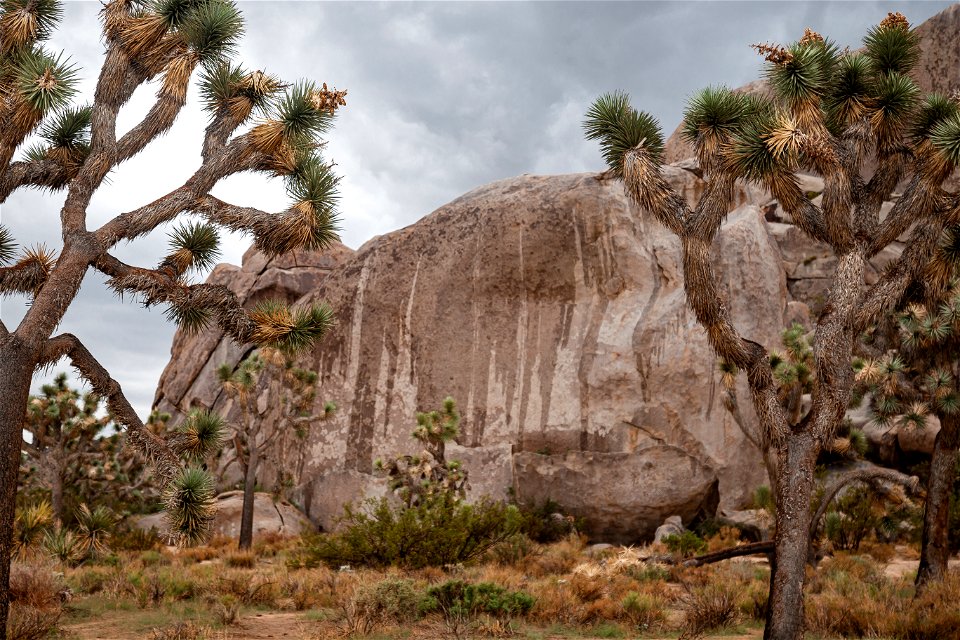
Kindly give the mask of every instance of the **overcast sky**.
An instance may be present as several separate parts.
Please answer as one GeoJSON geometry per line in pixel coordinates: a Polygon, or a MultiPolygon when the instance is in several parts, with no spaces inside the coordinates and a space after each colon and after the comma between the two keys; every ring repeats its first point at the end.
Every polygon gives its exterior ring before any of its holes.
{"type": "MultiPolygon", "coordinates": [[[[238,55],[247,68],[260,68],[289,80],[308,78],[349,90],[348,102],[329,138],[329,155],[342,175],[342,240],[354,249],[372,237],[406,226],[475,186],[524,173],[551,174],[601,170],[602,163],[595,144],[583,141],[579,122],[592,99],[602,92],[623,88],[632,95],[634,104],[656,115],[668,135],[679,122],[684,103],[693,91],[711,83],[736,87],[759,77],[761,60],[747,46],[758,41],[790,42],[809,26],[844,45],[857,46],[862,34],[890,11],[900,10],[916,25],[946,7],[949,2],[481,2],[270,2],[241,2],[247,30],[238,55]]],[[[145,416],[169,353],[174,328],[160,311],[116,300],[92,270],[59,329],[76,333],[122,385],[134,406],[145,416]]],[[[194,86],[187,107],[170,133],[114,172],[92,201],[87,226],[95,228],[119,212],[131,210],[181,185],[197,166],[205,115],[197,104],[194,86]]],[[[97,18],[100,2],[68,2],[64,22],[50,45],[67,53],[82,69],[81,101],[91,99],[103,52],[97,18]]],[[[0,207],[0,219],[23,245],[42,243],[59,248],[58,213],[64,197],[19,190],[0,207]]],[[[281,183],[246,174],[222,182],[213,192],[232,202],[280,212],[288,203],[281,183]]],[[[115,250],[121,260],[153,267],[165,251],[167,228],[115,250]]],[[[156,86],[142,87],[119,116],[119,134],[134,126],[150,107],[156,86]]],[[[24,314],[25,300],[12,297],[0,300],[0,316],[11,330],[24,314]]],[[[248,243],[242,236],[223,236],[223,260],[237,265],[248,243]]]]}

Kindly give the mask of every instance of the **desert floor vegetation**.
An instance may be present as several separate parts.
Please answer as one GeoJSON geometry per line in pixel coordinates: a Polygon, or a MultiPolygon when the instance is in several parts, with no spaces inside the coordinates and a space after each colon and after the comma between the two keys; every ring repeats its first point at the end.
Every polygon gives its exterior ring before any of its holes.
{"type": "MultiPolygon", "coordinates": [[[[643,547],[593,547],[575,533],[553,543],[526,542],[521,553],[496,548],[474,563],[412,569],[316,566],[302,569],[297,557],[313,540],[261,536],[250,552],[238,552],[234,539],[214,538],[205,545],[184,550],[149,542],[142,549],[114,551],[78,564],[57,561],[42,553],[28,554],[12,568],[11,639],[58,637],[76,640],[295,638],[307,640],[334,638],[639,638],[762,637],[770,571],[765,557],[748,557],[696,568],[669,563],[681,555],[660,544],[643,547]]],[[[822,560],[807,580],[807,638],[888,638],[892,639],[960,638],[960,573],[914,597],[918,551],[913,545],[868,542],[857,552],[838,551],[822,560]]],[[[518,546],[515,539],[500,545],[518,546]]]]}

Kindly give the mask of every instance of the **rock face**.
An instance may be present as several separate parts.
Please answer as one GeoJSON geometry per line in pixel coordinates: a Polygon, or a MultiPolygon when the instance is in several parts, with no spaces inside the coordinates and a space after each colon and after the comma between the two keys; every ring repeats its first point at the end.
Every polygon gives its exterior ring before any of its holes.
{"type": "MultiPolygon", "coordinates": [[[[308,531],[314,530],[314,526],[303,514],[290,504],[285,502],[275,502],[270,493],[256,493],[254,503],[254,538],[263,533],[275,533],[287,536],[296,536],[308,531]]],[[[219,495],[216,502],[217,510],[216,518],[211,529],[211,534],[235,538],[239,537],[243,494],[239,491],[232,491],[219,495]]],[[[166,527],[164,513],[156,513],[139,519],[136,523],[137,527],[144,530],[155,529],[163,532],[166,527]]]]}
{"type": "Polygon", "coordinates": [[[654,536],[660,523],[673,516],[687,523],[699,516],[714,516],[719,501],[718,482],[715,471],[677,447],[662,445],[656,445],[631,453],[603,453],[583,451],[571,451],[561,456],[522,452],[514,456],[515,484],[519,500],[537,503],[549,498],[559,501],[562,495],[564,511],[584,519],[585,529],[593,537],[614,543],[627,544],[654,536]]]}
{"type": "MultiPolygon", "coordinates": [[[[597,510],[590,533],[626,539],[648,536],[670,514],[689,516],[709,502],[711,489],[718,480],[721,503],[740,506],[755,486],[767,481],[758,455],[724,407],[716,359],[684,298],[679,241],[626,198],[620,183],[582,174],[505,180],[474,190],[411,226],[369,242],[351,256],[340,250],[324,277],[322,267],[309,266],[317,279],[301,301],[326,300],[338,313],[337,328],[298,364],[320,372],[321,399],[336,402],[338,411],[315,431],[299,499],[312,520],[329,527],[344,501],[383,486],[371,473],[375,458],[415,450],[410,436],[416,411],[436,408],[447,394],[456,398],[463,415],[457,455],[471,472],[472,494],[504,498],[512,487],[525,493],[536,476],[530,455],[547,454],[553,477],[577,477],[579,484],[542,483],[530,498],[552,498],[565,507],[578,496],[593,496],[597,510]],[[648,477],[649,516],[635,497],[648,477]],[[667,450],[672,463],[652,471],[648,463],[667,450]],[[624,504],[642,514],[624,523],[624,504]],[[602,471],[604,455],[619,462],[602,471]]],[[[715,242],[718,276],[738,328],[749,338],[766,345],[777,345],[787,302],[786,274],[778,268],[779,252],[750,193],[746,189],[715,242]]],[[[156,397],[157,408],[177,413],[195,405],[209,406],[231,417],[232,402],[215,391],[214,369],[222,362],[236,363],[245,351],[214,334],[186,340],[179,335],[156,397]]],[[[242,269],[222,268],[210,277],[252,280],[255,292],[278,267],[249,254],[242,269]]],[[[665,177],[691,202],[703,186],[692,171],[665,166],[665,177]]],[[[277,403],[263,397],[264,420],[277,403]]],[[[755,421],[748,402],[742,402],[746,420],[755,421]]]]}

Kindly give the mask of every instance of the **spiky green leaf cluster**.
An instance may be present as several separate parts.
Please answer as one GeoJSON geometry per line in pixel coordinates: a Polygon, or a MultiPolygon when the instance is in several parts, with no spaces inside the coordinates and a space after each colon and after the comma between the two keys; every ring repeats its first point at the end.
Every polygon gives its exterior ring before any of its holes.
{"type": "Polygon", "coordinates": [[[896,26],[889,26],[879,25],[869,30],[863,41],[865,48],[865,54],[871,61],[878,72],[884,74],[907,74],[915,67],[920,55],[920,39],[915,30],[896,26]]]}
{"type": "Polygon", "coordinates": [[[936,126],[940,123],[958,115],[960,107],[957,102],[949,97],[939,93],[931,93],[926,98],[923,104],[918,110],[911,129],[911,136],[916,142],[928,137],[936,126]]]}
{"type": "Polygon", "coordinates": [[[179,429],[178,451],[189,459],[199,461],[214,453],[222,446],[225,430],[225,423],[222,417],[217,414],[205,409],[193,409],[179,429]]]}
{"type": "Polygon", "coordinates": [[[774,152],[767,143],[776,126],[773,114],[761,113],[743,122],[739,131],[726,151],[724,159],[727,170],[746,180],[760,182],[785,169],[792,168],[796,159],[789,155],[785,157],[774,152]]]}
{"type": "Polygon", "coordinates": [[[954,167],[960,166],[960,114],[955,114],[937,123],[930,132],[930,139],[934,148],[938,150],[942,157],[954,167]]]}
{"type": "Polygon", "coordinates": [[[295,144],[305,142],[310,143],[317,137],[329,131],[334,121],[334,115],[326,111],[316,109],[313,100],[313,94],[317,87],[311,82],[301,81],[296,83],[291,87],[276,101],[274,108],[277,118],[283,125],[285,137],[295,144]]]}
{"type": "Polygon", "coordinates": [[[244,25],[242,15],[232,0],[208,0],[201,3],[187,13],[179,27],[179,32],[192,50],[199,56],[202,63],[206,65],[219,65],[236,53],[236,48],[244,30],[244,25]]]}
{"type": "Polygon", "coordinates": [[[5,227],[0,224],[0,265],[4,264],[14,259],[17,252],[17,244],[11,232],[5,227]]]}
{"type": "Polygon", "coordinates": [[[161,16],[170,28],[174,28],[178,27],[187,21],[192,11],[199,5],[203,3],[203,0],[153,0],[149,5],[149,10],[161,16]]]}
{"type": "Polygon", "coordinates": [[[202,542],[206,539],[211,524],[215,515],[214,486],[213,480],[207,472],[198,468],[186,468],[168,485],[164,492],[164,501],[166,508],[166,516],[170,529],[179,536],[179,541],[184,544],[194,544],[202,542]]]}
{"type": "Polygon", "coordinates": [[[743,94],[733,92],[725,87],[707,87],[694,95],[688,102],[684,112],[681,133],[684,139],[694,144],[701,135],[709,135],[721,137],[731,136],[739,129],[741,120],[749,106],[743,94]]]}
{"type": "Polygon", "coordinates": [[[16,87],[22,97],[36,112],[47,113],[54,109],[64,107],[76,92],[77,68],[60,54],[54,56],[40,47],[17,56],[14,70],[16,87]]]}
{"type": "Polygon", "coordinates": [[[206,329],[210,324],[212,320],[212,311],[206,308],[190,304],[184,304],[172,303],[165,309],[164,314],[168,321],[175,323],[179,329],[183,331],[188,335],[194,335],[206,329]]]}
{"type": "Polygon", "coordinates": [[[86,105],[81,107],[68,107],[57,110],[51,117],[46,119],[38,132],[41,138],[51,147],[85,152],[89,149],[91,133],[91,107],[86,105]]]}
{"type": "Polygon", "coordinates": [[[202,271],[212,268],[220,258],[219,235],[215,226],[202,222],[188,222],[174,228],[168,235],[171,251],[175,252],[182,251],[188,253],[191,259],[190,268],[196,271],[202,271]]]}
{"type": "Polygon", "coordinates": [[[303,306],[292,309],[282,302],[269,299],[258,304],[251,313],[251,316],[259,326],[257,337],[260,344],[273,347],[287,353],[298,353],[311,346],[323,336],[334,324],[334,313],[327,304],[315,304],[303,306]]]}
{"type": "Polygon", "coordinates": [[[227,102],[236,95],[237,87],[245,75],[244,69],[238,65],[234,66],[229,62],[224,62],[220,64],[206,66],[201,72],[199,79],[200,97],[206,111],[214,112],[223,107],[227,102]]]}
{"type": "Polygon", "coordinates": [[[767,70],[767,78],[776,95],[789,104],[823,98],[829,95],[832,90],[836,71],[839,60],[838,49],[833,42],[815,40],[806,44],[796,43],[789,48],[790,59],[782,64],[771,63],[767,70]]]}
{"type": "Polygon", "coordinates": [[[623,177],[623,159],[626,152],[637,147],[642,147],[654,162],[659,162],[662,156],[664,144],[663,136],[658,121],[648,113],[635,110],[630,104],[629,94],[621,92],[603,94],[591,106],[587,112],[583,126],[587,139],[599,141],[602,154],[607,165],[618,177],[623,177]]]}
{"type": "Polygon", "coordinates": [[[827,124],[835,134],[841,133],[843,129],[865,113],[869,106],[873,80],[873,70],[870,60],[864,55],[856,53],[843,56],[839,59],[833,83],[833,89],[826,97],[824,104],[827,116],[827,124]]]}

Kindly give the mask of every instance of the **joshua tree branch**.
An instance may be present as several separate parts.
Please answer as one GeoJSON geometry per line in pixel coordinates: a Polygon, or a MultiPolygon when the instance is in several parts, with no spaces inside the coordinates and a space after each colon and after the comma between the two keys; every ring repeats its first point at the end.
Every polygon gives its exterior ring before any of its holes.
{"type": "Polygon", "coordinates": [[[94,233],[100,245],[109,248],[123,240],[130,240],[148,233],[186,211],[194,210],[203,203],[207,193],[220,180],[232,174],[255,169],[262,164],[263,158],[260,154],[250,153],[246,139],[239,139],[220,149],[218,154],[207,159],[186,183],[152,202],[137,209],[118,215],[94,233]]]}
{"type": "Polygon", "coordinates": [[[34,260],[20,262],[8,267],[0,267],[0,295],[17,293],[24,294],[33,294],[37,292],[47,279],[49,272],[46,266],[34,260]]]}
{"type": "Polygon", "coordinates": [[[120,294],[129,293],[143,296],[145,306],[162,303],[181,308],[216,316],[219,327],[240,344],[250,342],[255,330],[255,324],[250,320],[235,294],[223,285],[200,284],[186,285],[172,275],[161,270],[151,270],[128,265],[106,253],[93,266],[110,277],[109,286],[120,294]]]}
{"type": "Polygon", "coordinates": [[[0,179],[0,203],[4,202],[15,190],[25,186],[54,187],[64,184],[70,177],[70,172],[61,164],[51,159],[39,161],[25,161],[12,163],[0,179]]]}
{"type": "Polygon", "coordinates": [[[948,222],[960,215],[960,209],[955,208],[946,216],[931,216],[921,223],[916,225],[907,244],[899,258],[891,264],[877,282],[866,291],[855,315],[854,332],[861,333],[885,309],[899,302],[910,283],[914,281],[926,265],[938,242],[942,231],[948,222]]]}
{"type": "Polygon", "coordinates": [[[39,360],[38,366],[50,365],[65,357],[69,358],[73,367],[90,383],[94,391],[106,399],[108,408],[115,421],[126,428],[128,441],[154,465],[160,485],[165,485],[173,479],[181,468],[178,458],[165,442],[145,428],[142,422],[124,395],[119,384],[74,335],[66,333],[52,338],[47,341],[39,360]]]}

